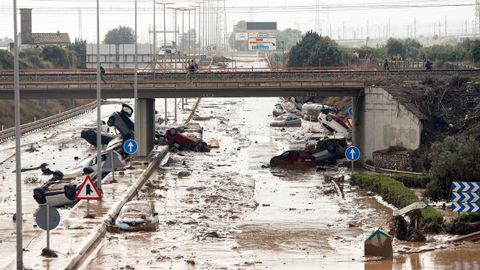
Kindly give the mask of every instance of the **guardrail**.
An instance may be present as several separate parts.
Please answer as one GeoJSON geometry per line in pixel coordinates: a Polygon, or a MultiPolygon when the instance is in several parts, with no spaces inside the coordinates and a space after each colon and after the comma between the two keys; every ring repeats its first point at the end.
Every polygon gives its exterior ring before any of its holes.
{"type": "MultiPolygon", "coordinates": [[[[97,101],[95,101],[90,103],[80,106],[70,110],[57,114],[32,122],[21,125],[21,133],[22,135],[39,129],[51,126],[87,112],[96,108],[97,101]]],[[[0,132],[0,142],[10,138],[15,137],[15,127],[11,127],[0,132]]]]}
{"type": "Polygon", "coordinates": [[[90,235],[90,236],[81,249],[69,262],[65,269],[76,269],[80,267],[99,243],[99,240],[103,238],[109,225],[112,224],[115,219],[124,205],[134,197],[149,178],[161,162],[167,155],[169,149],[165,148],[154,156],[148,166],[132,186],[127,191],[123,197],[118,203],[114,205],[102,220],[101,224],[97,225],[94,233],[90,235]]]}

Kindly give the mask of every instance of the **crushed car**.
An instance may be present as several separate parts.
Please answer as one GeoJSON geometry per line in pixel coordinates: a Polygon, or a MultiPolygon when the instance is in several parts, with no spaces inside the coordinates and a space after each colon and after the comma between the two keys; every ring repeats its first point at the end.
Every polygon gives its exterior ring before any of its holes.
{"type": "Polygon", "coordinates": [[[120,230],[133,231],[157,231],[159,224],[158,214],[155,210],[154,201],[130,201],[125,204],[119,214],[115,222],[115,226],[120,230]]]}
{"type": "Polygon", "coordinates": [[[295,165],[316,166],[316,162],[314,157],[310,152],[302,150],[290,150],[284,152],[280,155],[271,158],[270,163],[271,167],[272,166],[295,165]]]}
{"type": "Polygon", "coordinates": [[[302,105],[302,107],[301,111],[304,119],[311,121],[318,121],[318,117],[321,111],[327,109],[332,111],[336,111],[336,109],[330,106],[317,103],[310,103],[310,102],[302,105]]]}
{"type": "Polygon", "coordinates": [[[333,133],[336,133],[349,139],[351,138],[352,132],[352,126],[350,122],[349,121],[345,121],[340,117],[333,111],[329,109],[322,109],[320,113],[319,112],[318,120],[327,130],[333,133]]]}
{"type": "MultiPolygon", "coordinates": [[[[62,179],[58,179],[54,177],[39,187],[35,188],[33,191],[33,197],[38,204],[42,205],[47,203],[51,206],[58,207],[62,206],[69,205],[76,203],[75,196],[77,189],[85,179],[85,174],[80,176],[64,177],[62,179]]],[[[88,174],[95,183],[96,180],[96,174],[92,172],[93,173],[88,174]]]]}
{"type": "Polygon", "coordinates": [[[130,118],[133,114],[133,110],[130,106],[126,104],[122,104],[122,110],[115,112],[108,118],[107,125],[110,127],[114,126],[118,130],[122,137],[123,141],[125,141],[134,138],[134,123],[130,118]]]}
{"type": "Polygon", "coordinates": [[[210,150],[206,142],[201,139],[194,136],[189,136],[181,133],[178,129],[174,128],[169,128],[165,133],[165,137],[170,147],[179,150],[192,150],[198,152],[209,152],[210,150]]]}
{"type": "Polygon", "coordinates": [[[285,119],[275,120],[270,123],[270,126],[273,127],[301,127],[302,123],[300,118],[297,116],[293,114],[289,114],[285,119]]]}
{"type": "MultiPolygon", "coordinates": [[[[84,127],[83,128],[81,132],[81,138],[85,140],[90,144],[94,146],[98,145],[97,144],[97,127],[96,122],[92,122],[84,127]]],[[[115,138],[114,134],[109,134],[110,130],[105,121],[101,121],[100,129],[101,131],[101,144],[103,145],[107,145],[111,140],[115,138]]]]}

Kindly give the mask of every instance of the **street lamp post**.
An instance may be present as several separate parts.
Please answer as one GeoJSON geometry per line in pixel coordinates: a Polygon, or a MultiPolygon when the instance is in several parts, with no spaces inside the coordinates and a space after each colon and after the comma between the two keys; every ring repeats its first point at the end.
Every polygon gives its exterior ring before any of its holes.
{"type": "Polygon", "coordinates": [[[156,62],[156,4],[155,0],[153,0],[153,55],[152,59],[153,63],[154,76],[155,76],[156,62]]]}
{"type": "MultiPolygon", "coordinates": [[[[138,37],[137,20],[138,16],[137,7],[137,0],[135,0],[135,53],[134,60],[135,64],[134,73],[134,105],[135,123],[139,123],[140,122],[139,115],[138,110],[137,112],[138,106],[138,37]]],[[[112,169],[113,167],[113,162],[112,164],[112,169]]]]}
{"type": "Polygon", "coordinates": [[[14,37],[14,86],[15,122],[16,153],[16,227],[16,269],[23,269],[23,236],[22,225],[23,221],[22,210],[22,197],[21,174],[21,143],[20,138],[21,134],[20,129],[20,100],[19,77],[19,56],[17,24],[17,5],[16,0],[13,0],[14,37]]]}
{"type": "Polygon", "coordinates": [[[101,153],[102,149],[101,138],[101,131],[100,133],[101,127],[101,84],[100,79],[101,81],[100,60],[100,37],[99,14],[99,0],[97,0],[96,12],[97,18],[97,76],[97,132],[97,186],[101,193],[102,192],[101,185],[102,177],[101,162],[101,153]]]}

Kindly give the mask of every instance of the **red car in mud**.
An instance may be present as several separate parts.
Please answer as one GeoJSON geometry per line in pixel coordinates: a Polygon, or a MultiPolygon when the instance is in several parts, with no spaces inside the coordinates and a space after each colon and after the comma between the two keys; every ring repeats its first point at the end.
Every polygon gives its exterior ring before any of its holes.
{"type": "Polygon", "coordinates": [[[270,165],[299,165],[312,166],[316,166],[316,160],[314,156],[310,153],[306,151],[292,150],[290,150],[285,152],[278,156],[273,157],[270,161],[270,165]]]}
{"type": "Polygon", "coordinates": [[[167,139],[169,147],[173,147],[179,150],[191,150],[199,152],[208,152],[211,150],[208,146],[203,140],[189,137],[181,133],[175,128],[170,128],[165,133],[165,138],[167,139]]]}

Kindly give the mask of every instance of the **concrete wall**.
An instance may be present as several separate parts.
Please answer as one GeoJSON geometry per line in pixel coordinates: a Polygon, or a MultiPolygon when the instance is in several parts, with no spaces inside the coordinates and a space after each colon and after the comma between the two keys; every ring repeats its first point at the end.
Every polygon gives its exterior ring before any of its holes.
{"type": "Polygon", "coordinates": [[[410,150],[417,149],[420,145],[422,126],[421,122],[414,114],[409,111],[382,88],[369,87],[364,89],[364,97],[357,97],[353,98],[354,121],[354,143],[362,150],[362,156],[364,161],[368,159],[372,160],[374,151],[387,149],[391,146],[400,146],[410,150]]]}

